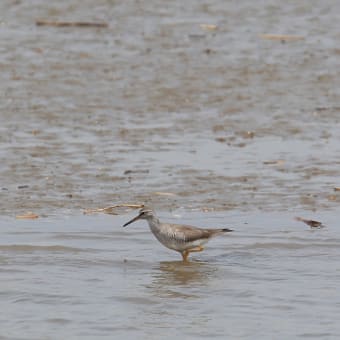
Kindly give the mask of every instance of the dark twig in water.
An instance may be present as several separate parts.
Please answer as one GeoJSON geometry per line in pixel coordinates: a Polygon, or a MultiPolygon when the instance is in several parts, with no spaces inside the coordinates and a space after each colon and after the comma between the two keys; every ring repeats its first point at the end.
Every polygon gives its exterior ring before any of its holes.
{"type": "Polygon", "coordinates": [[[37,20],[36,23],[37,26],[45,26],[64,27],[95,27],[104,28],[108,27],[108,24],[103,22],[63,22],[53,21],[37,20]]]}

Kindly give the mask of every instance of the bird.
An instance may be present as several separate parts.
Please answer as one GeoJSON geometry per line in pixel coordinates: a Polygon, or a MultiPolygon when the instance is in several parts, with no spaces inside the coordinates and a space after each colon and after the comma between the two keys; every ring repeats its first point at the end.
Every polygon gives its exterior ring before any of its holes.
{"type": "Polygon", "coordinates": [[[147,221],[151,231],[159,242],[166,247],[178,252],[182,255],[183,262],[187,262],[189,254],[193,252],[200,252],[204,250],[203,246],[213,237],[227,232],[231,232],[234,230],[228,228],[214,229],[210,229],[200,228],[188,225],[179,224],[161,223],[154,212],[150,207],[143,206],[140,210],[138,215],[123,225],[125,227],[138,220],[143,219],[147,221]]]}

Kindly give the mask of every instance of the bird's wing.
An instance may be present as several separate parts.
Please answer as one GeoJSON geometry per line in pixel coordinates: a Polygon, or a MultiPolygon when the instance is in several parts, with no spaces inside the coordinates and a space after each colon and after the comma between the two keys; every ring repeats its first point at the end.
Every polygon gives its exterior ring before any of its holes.
{"type": "Polygon", "coordinates": [[[210,230],[208,229],[197,228],[192,226],[187,225],[183,225],[169,224],[169,232],[170,236],[177,240],[188,242],[193,242],[200,239],[208,239],[214,234],[218,232],[217,230],[213,229],[210,230]]]}

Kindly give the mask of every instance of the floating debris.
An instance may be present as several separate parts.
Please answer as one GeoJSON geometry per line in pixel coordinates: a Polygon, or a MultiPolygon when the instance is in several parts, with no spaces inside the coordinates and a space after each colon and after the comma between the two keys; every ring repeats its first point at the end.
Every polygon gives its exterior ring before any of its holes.
{"type": "Polygon", "coordinates": [[[284,160],[280,159],[278,160],[273,160],[263,161],[263,164],[266,165],[282,165],[286,162],[284,160]]]}
{"type": "Polygon", "coordinates": [[[176,195],[175,193],[165,192],[154,192],[151,194],[162,196],[176,196],[176,195]]]}
{"type": "Polygon", "coordinates": [[[337,201],[338,198],[337,195],[328,195],[327,198],[329,201],[337,201]]]}
{"type": "Polygon", "coordinates": [[[309,220],[299,217],[295,217],[295,220],[303,222],[308,225],[312,228],[322,228],[326,227],[322,222],[314,220],[309,220]]]}
{"type": "Polygon", "coordinates": [[[16,188],[20,189],[24,189],[29,188],[29,185],[20,185],[16,188]]]}
{"type": "Polygon", "coordinates": [[[214,24],[201,24],[199,25],[201,29],[208,31],[213,31],[217,30],[218,26],[214,24]]]}
{"type": "Polygon", "coordinates": [[[22,215],[18,215],[17,214],[16,219],[35,219],[39,218],[39,215],[36,214],[32,212],[26,212],[26,213],[22,215]]]}
{"type": "Polygon", "coordinates": [[[251,139],[255,137],[255,132],[251,131],[241,131],[237,133],[237,134],[243,138],[247,139],[251,139]]]}
{"type": "Polygon", "coordinates": [[[53,21],[37,20],[36,23],[37,26],[45,26],[64,27],[95,27],[104,28],[108,27],[108,24],[103,22],[71,22],[53,21]]]}
{"type": "Polygon", "coordinates": [[[206,35],[204,34],[189,34],[188,37],[192,39],[202,39],[206,37],[206,35]]]}
{"type": "Polygon", "coordinates": [[[142,174],[146,174],[150,172],[150,170],[146,169],[144,170],[126,170],[124,171],[124,175],[131,174],[136,174],[140,173],[142,174]]]}
{"type": "Polygon", "coordinates": [[[294,41],[302,40],[306,39],[302,36],[293,35],[277,34],[260,34],[259,37],[266,40],[277,40],[283,42],[290,41],[294,41]]]}
{"type": "Polygon", "coordinates": [[[143,207],[145,205],[141,204],[126,204],[122,203],[124,204],[119,204],[102,208],[86,209],[85,209],[83,213],[86,214],[100,213],[101,212],[108,214],[114,215],[118,215],[119,213],[118,214],[115,210],[119,208],[128,208],[139,209],[143,207]]]}
{"type": "Polygon", "coordinates": [[[214,139],[216,140],[215,141],[220,143],[224,143],[228,140],[224,137],[218,137],[214,139]]]}

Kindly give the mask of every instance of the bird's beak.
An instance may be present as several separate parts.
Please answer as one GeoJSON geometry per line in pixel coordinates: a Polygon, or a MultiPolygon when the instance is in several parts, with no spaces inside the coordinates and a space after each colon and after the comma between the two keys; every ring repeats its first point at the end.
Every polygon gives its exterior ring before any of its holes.
{"type": "Polygon", "coordinates": [[[125,227],[139,219],[141,216],[141,214],[140,214],[134,218],[123,225],[123,227],[125,227]]]}

